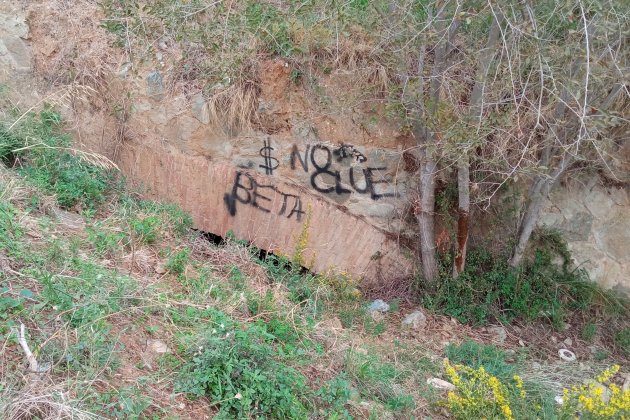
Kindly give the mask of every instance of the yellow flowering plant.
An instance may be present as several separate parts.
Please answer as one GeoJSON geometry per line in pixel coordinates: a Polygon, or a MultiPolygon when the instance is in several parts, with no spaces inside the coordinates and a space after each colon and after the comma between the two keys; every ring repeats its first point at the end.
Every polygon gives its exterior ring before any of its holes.
{"type": "Polygon", "coordinates": [[[445,374],[456,389],[448,393],[446,400],[442,402],[455,419],[469,419],[478,418],[511,420],[516,419],[515,408],[523,407],[527,396],[523,386],[523,381],[517,374],[513,378],[513,382],[509,384],[503,383],[496,377],[488,373],[482,366],[477,369],[458,364],[452,365],[446,358],[444,362],[445,374]]]}
{"type": "Polygon", "coordinates": [[[598,419],[630,419],[630,390],[623,390],[618,386],[610,381],[620,369],[620,365],[614,365],[603,372],[590,383],[579,386],[574,386],[570,389],[564,389],[563,394],[563,404],[560,406],[559,419],[579,419],[583,420],[598,419]]]}

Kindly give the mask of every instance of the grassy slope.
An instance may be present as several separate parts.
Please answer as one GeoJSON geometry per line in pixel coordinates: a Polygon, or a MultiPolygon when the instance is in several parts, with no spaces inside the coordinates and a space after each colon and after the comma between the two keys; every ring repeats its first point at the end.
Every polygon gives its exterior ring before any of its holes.
{"type": "Polygon", "coordinates": [[[412,418],[444,415],[435,403],[440,396],[425,384],[428,377],[442,375],[439,360],[444,356],[461,363],[483,366],[507,382],[513,372],[522,373],[532,399],[541,405],[547,418],[552,418],[552,398],[561,387],[591,377],[611,360],[597,362],[580,346],[580,368],[558,362],[553,349],[518,342],[527,335],[512,328],[504,347],[511,351],[469,343],[462,346],[446,346],[469,337],[479,341],[493,339],[490,332],[461,325],[449,318],[430,315],[424,330],[411,332],[400,327],[400,318],[412,308],[393,306],[391,312],[375,319],[367,314],[366,303],[352,280],[341,276],[313,276],[292,269],[289,261],[271,257],[264,261],[257,260],[258,252],[233,239],[216,247],[191,230],[189,216],[172,205],[146,202],[84,156],[72,151],[57,114],[50,110],[29,117],[11,133],[3,132],[3,144],[44,144],[16,156],[1,147],[3,161],[15,164],[12,170],[0,167],[0,334],[3,349],[0,364],[0,411],[4,418],[42,417],[179,418],[276,416],[282,418],[412,418]],[[29,374],[15,333],[23,323],[27,332],[27,341],[44,373],[29,374]]]}

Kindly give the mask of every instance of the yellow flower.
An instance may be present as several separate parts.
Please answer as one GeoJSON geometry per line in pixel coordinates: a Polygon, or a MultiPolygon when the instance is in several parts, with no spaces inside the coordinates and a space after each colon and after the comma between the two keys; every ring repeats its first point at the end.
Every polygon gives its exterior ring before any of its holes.
{"type": "Polygon", "coordinates": [[[515,382],[515,385],[519,392],[519,394],[522,399],[526,398],[526,393],[524,389],[523,382],[522,378],[518,375],[514,375],[513,378],[515,382]]]}
{"type": "Polygon", "coordinates": [[[598,376],[596,378],[597,381],[601,383],[609,381],[615,374],[619,371],[620,367],[619,365],[614,365],[607,369],[598,376]]]}
{"type": "Polygon", "coordinates": [[[503,404],[501,407],[502,412],[506,419],[510,420],[514,419],[513,418],[512,412],[510,408],[507,404],[503,404]]]}

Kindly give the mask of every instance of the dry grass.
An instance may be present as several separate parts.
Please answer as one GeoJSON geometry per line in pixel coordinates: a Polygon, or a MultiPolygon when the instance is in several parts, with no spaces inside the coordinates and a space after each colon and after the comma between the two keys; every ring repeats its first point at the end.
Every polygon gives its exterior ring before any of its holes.
{"type": "Polygon", "coordinates": [[[243,131],[249,131],[257,119],[258,97],[258,90],[255,83],[249,82],[240,84],[232,85],[216,93],[214,93],[207,99],[207,104],[210,122],[209,124],[212,129],[218,130],[221,135],[228,137],[232,137],[243,131]]]}
{"type": "Polygon", "coordinates": [[[73,398],[67,383],[54,383],[48,378],[41,378],[31,377],[23,387],[4,392],[0,401],[0,413],[2,418],[6,420],[19,420],[36,419],[59,420],[65,419],[88,420],[104,418],[81,408],[81,402],[73,398]]]}

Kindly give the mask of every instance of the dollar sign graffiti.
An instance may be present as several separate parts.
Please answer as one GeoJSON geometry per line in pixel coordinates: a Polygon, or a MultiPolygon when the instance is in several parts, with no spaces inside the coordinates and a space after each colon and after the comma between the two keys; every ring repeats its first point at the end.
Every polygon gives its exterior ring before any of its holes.
{"type": "Polygon", "coordinates": [[[259,152],[260,156],[264,158],[265,165],[258,165],[265,170],[266,175],[272,175],[274,169],[278,168],[279,164],[279,160],[271,156],[271,153],[274,149],[267,140],[264,140],[264,145],[259,152]]]}

